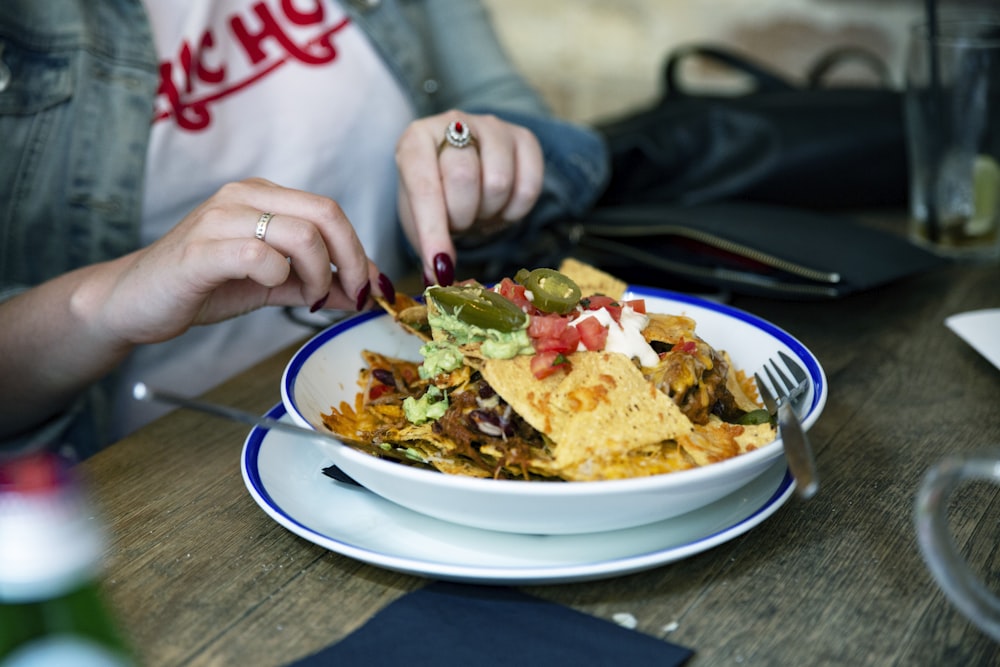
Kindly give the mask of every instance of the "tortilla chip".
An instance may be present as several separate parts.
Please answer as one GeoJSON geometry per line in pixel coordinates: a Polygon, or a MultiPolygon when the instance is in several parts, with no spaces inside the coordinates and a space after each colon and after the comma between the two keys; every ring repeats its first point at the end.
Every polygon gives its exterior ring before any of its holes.
{"type": "Polygon", "coordinates": [[[624,294],[627,288],[627,283],[590,265],[568,257],[561,264],[558,271],[576,282],[584,296],[596,294],[602,294],[619,300],[624,294]]]}
{"type": "Polygon", "coordinates": [[[537,466],[542,473],[563,476],[563,471],[578,468],[584,461],[610,458],[641,447],[676,438],[693,430],[692,424],[668,396],[657,390],[628,358],[620,354],[604,352],[576,352],[569,357],[573,369],[569,373],[558,372],[539,381],[531,372],[529,356],[521,356],[508,360],[485,359],[480,372],[490,385],[526,422],[549,437],[553,444],[553,458],[537,466]]]}
{"type": "Polygon", "coordinates": [[[701,339],[695,334],[696,324],[692,318],[686,316],[655,313],[647,313],[648,323],[641,333],[648,343],[659,342],[673,344],[682,341],[697,341],[701,339]]]}
{"type": "Polygon", "coordinates": [[[431,341],[431,328],[427,318],[427,311],[426,306],[407,295],[400,293],[396,293],[394,302],[390,303],[383,297],[377,295],[373,297],[376,302],[393,317],[396,322],[407,331],[426,342],[431,341]]]}
{"type": "Polygon", "coordinates": [[[762,407],[754,381],[748,377],[743,370],[737,370],[727,352],[722,352],[729,364],[726,382],[726,386],[732,395],[737,405],[746,412],[750,412],[762,407]]]}

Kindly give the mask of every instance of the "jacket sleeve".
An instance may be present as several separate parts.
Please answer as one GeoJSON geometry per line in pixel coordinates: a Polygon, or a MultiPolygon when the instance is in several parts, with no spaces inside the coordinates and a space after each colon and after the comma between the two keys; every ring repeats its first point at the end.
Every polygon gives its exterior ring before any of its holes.
{"type": "Polygon", "coordinates": [[[513,66],[497,36],[487,11],[480,3],[467,0],[429,0],[423,5],[435,80],[439,87],[434,97],[439,110],[458,108],[474,113],[490,113],[531,130],[540,142],[545,162],[543,190],[538,202],[525,220],[506,232],[480,243],[459,239],[460,263],[473,263],[482,278],[496,278],[533,255],[537,245],[551,240],[543,241],[543,233],[550,222],[580,216],[589,209],[606,187],[610,173],[609,153],[603,138],[592,128],[566,121],[555,116],[536,92],[513,66]]]}

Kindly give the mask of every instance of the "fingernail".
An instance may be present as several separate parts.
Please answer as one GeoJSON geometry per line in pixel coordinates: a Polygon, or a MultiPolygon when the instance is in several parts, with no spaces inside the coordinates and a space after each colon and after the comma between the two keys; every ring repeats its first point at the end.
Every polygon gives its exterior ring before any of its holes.
{"type": "Polygon", "coordinates": [[[385,300],[390,303],[394,303],[395,301],[396,292],[393,284],[389,278],[381,272],[378,277],[378,284],[380,292],[385,300]]]}
{"type": "Polygon", "coordinates": [[[329,296],[329,292],[320,299],[313,304],[310,308],[310,312],[314,313],[320,309],[324,306],[329,296]]]}
{"type": "Polygon", "coordinates": [[[434,269],[438,284],[444,286],[448,286],[452,284],[454,280],[454,266],[451,257],[445,253],[439,253],[434,258],[434,269]]]}
{"type": "Polygon", "coordinates": [[[357,295],[356,310],[361,311],[364,307],[370,294],[371,287],[370,282],[366,282],[357,295]]]}

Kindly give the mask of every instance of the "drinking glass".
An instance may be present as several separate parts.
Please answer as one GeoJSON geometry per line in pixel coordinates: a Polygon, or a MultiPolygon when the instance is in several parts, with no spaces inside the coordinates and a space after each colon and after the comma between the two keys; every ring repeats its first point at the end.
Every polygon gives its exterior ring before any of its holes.
{"type": "Polygon", "coordinates": [[[922,555],[932,575],[951,602],[977,626],[996,640],[1000,642],[1000,598],[988,589],[963,557],[954,541],[948,521],[949,503],[954,493],[960,486],[977,481],[985,481],[1000,485],[1000,449],[948,456],[932,466],[925,476],[917,496],[914,515],[917,538],[922,555]]]}
{"type": "Polygon", "coordinates": [[[910,238],[940,254],[956,258],[975,258],[991,260],[1000,258],[1000,14],[987,14],[976,18],[951,18],[915,25],[910,35],[906,66],[905,114],[910,176],[910,238]]]}

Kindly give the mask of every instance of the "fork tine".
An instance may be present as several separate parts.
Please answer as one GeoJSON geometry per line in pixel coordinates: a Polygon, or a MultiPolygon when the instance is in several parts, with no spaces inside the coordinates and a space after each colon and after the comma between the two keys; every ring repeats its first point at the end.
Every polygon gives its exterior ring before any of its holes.
{"type": "Polygon", "coordinates": [[[765,365],[765,371],[769,378],[774,389],[778,394],[780,398],[787,398],[791,391],[796,385],[778,366],[773,360],[769,360],[769,363],[765,365]],[[777,382],[780,377],[781,383],[777,382]],[[772,374],[772,367],[774,372],[772,374]]]}
{"type": "Polygon", "coordinates": [[[753,374],[761,396],[772,415],[777,417],[777,423],[789,468],[795,481],[798,494],[804,500],[814,495],[817,485],[814,458],[804,429],[796,413],[795,404],[809,386],[809,376],[800,379],[796,370],[797,364],[779,351],[778,355],[788,370],[798,381],[790,380],[782,370],[776,358],[769,358],[761,367],[761,373],[753,374]],[[770,381],[770,389],[762,381],[761,374],[766,375],[770,381]],[[775,393],[777,400],[768,401],[775,393]]]}
{"type": "Polygon", "coordinates": [[[778,383],[771,366],[771,362],[769,361],[763,365],[763,370],[769,381],[772,392],[776,399],[780,400],[783,396],[782,387],[778,383]]]}
{"type": "Polygon", "coordinates": [[[798,362],[789,355],[782,351],[779,351],[778,354],[785,364],[786,367],[795,379],[798,384],[808,379],[808,375],[804,369],[800,366],[798,362]]]}
{"type": "Polygon", "coordinates": [[[777,410],[777,405],[776,400],[771,391],[763,381],[761,377],[757,372],[754,376],[761,399],[764,403],[766,408],[773,416],[777,410]]]}

